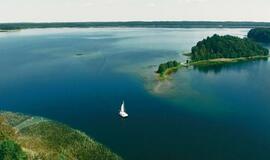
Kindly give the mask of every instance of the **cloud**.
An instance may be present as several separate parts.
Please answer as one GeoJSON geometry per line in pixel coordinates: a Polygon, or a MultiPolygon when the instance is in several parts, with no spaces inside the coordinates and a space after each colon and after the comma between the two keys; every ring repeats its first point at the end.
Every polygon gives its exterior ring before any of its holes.
{"type": "Polygon", "coordinates": [[[210,0],[178,0],[178,3],[202,3],[207,2],[210,0]]]}
{"type": "Polygon", "coordinates": [[[157,6],[157,4],[153,2],[149,3],[146,5],[151,8],[153,8],[157,6]]]}
{"type": "Polygon", "coordinates": [[[83,5],[86,7],[93,6],[95,4],[92,2],[87,2],[83,5]]]}
{"type": "Polygon", "coordinates": [[[85,21],[133,21],[146,20],[150,21],[157,20],[211,20],[232,21],[236,21],[240,20],[245,21],[270,21],[270,11],[269,13],[270,0],[189,0],[56,0],[1,0],[0,11],[0,22],[40,22],[85,21]],[[6,14],[12,10],[17,10],[12,14],[6,14]]]}

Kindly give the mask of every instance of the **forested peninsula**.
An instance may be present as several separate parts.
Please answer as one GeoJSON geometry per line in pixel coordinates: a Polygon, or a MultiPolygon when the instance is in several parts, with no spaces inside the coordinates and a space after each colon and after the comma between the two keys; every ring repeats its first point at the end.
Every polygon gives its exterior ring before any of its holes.
{"type": "Polygon", "coordinates": [[[269,50],[263,47],[259,44],[252,40],[247,38],[241,38],[233,36],[228,35],[222,36],[216,34],[211,37],[207,37],[207,38],[200,41],[191,49],[191,53],[187,54],[189,56],[189,60],[185,63],[173,62],[175,63],[169,62],[160,64],[157,72],[161,78],[171,73],[172,72],[167,72],[172,69],[177,70],[177,68],[184,66],[205,65],[214,65],[226,63],[230,63],[249,60],[256,59],[264,58],[269,56],[269,50]],[[179,64],[177,65],[167,65],[169,64],[179,64]]]}
{"type": "Polygon", "coordinates": [[[196,46],[192,47],[190,57],[192,62],[196,61],[213,59],[222,58],[235,58],[246,57],[261,56],[265,56],[269,54],[269,50],[265,48],[251,40],[246,38],[241,38],[233,36],[228,35],[224,36],[220,36],[216,34],[211,37],[207,37],[207,38],[203,40],[198,42],[196,46]]]}

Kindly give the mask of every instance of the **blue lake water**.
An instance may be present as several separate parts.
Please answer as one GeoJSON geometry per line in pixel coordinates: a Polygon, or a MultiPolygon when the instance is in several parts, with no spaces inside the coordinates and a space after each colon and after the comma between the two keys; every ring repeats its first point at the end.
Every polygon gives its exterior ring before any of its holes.
{"type": "Polygon", "coordinates": [[[270,159],[270,107],[269,103],[270,87],[270,64],[268,60],[255,61],[209,68],[193,68],[183,69],[172,75],[172,79],[161,82],[157,81],[154,72],[157,68],[157,64],[174,59],[182,61],[187,58],[181,54],[187,52],[201,39],[216,33],[223,35],[230,34],[242,37],[246,36],[248,29],[171,29],[117,28],[93,29],[34,29],[8,33],[0,33],[0,109],[42,116],[62,122],[85,132],[126,159],[186,159],[214,160],[243,159],[270,159]],[[124,120],[119,118],[118,113],[120,105],[124,99],[130,117],[124,120]]]}

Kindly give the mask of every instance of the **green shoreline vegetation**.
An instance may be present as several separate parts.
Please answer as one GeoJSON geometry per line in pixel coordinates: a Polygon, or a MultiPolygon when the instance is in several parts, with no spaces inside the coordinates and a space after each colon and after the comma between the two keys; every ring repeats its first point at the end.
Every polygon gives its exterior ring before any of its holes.
{"type": "Polygon", "coordinates": [[[77,130],[75,130],[63,124],[56,122],[40,117],[34,117],[16,113],[8,112],[0,112],[0,160],[48,160],[46,159],[55,160],[72,160],[76,159],[83,160],[85,159],[90,160],[121,160],[122,158],[117,155],[109,150],[109,149],[90,138],[85,134],[77,130]]]}
{"type": "Polygon", "coordinates": [[[265,55],[267,56],[255,56],[247,57],[231,58],[220,58],[207,60],[203,60],[192,62],[188,65],[199,66],[207,66],[220,65],[228,63],[235,63],[239,62],[248,61],[264,59],[269,57],[269,55],[265,55]]]}
{"type": "Polygon", "coordinates": [[[168,75],[170,75],[172,73],[176,72],[181,65],[179,62],[175,61],[169,61],[167,62],[159,65],[159,66],[158,70],[155,72],[159,74],[159,78],[162,79],[166,79],[168,75]]]}
{"type": "Polygon", "coordinates": [[[17,30],[0,30],[0,33],[5,33],[14,32],[21,31],[19,29],[17,30]]]}
{"type": "Polygon", "coordinates": [[[187,54],[185,53],[186,56],[189,56],[190,62],[185,63],[181,63],[174,61],[170,61],[166,63],[160,64],[157,72],[159,75],[159,79],[164,79],[168,77],[172,73],[171,70],[176,70],[181,67],[192,66],[204,66],[219,65],[227,63],[234,63],[244,61],[254,60],[268,58],[269,56],[269,50],[263,47],[259,44],[247,38],[241,38],[233,36],[228,35],[224,36],[220,36],[216,34],[211,37],[207,37],[207,38],[199,42],[191,49],[191,53],[187,54]],[[178,65],[168,65],[172,63],[176,64],[178,65]]]}
{"type": "Polygon", "coordinates": [[[10,32],[14,30],[1,30],[0,28],[0,33],[3,32],[10,32]]]}

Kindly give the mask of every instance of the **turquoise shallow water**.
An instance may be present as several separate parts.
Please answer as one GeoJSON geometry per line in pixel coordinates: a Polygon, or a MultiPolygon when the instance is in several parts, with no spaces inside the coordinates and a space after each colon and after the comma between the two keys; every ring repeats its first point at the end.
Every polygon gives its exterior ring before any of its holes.
{"type": "Polygon", "coordinates": [[[87,133],[126,159],[201,159],[212,160],[221,159],[269,159],[270,139],[270,107],[269,103],[270,87],[270,65],[268,60],[249,62],[209,68],[191,68],[181,70],[172,76],[172,80],[161,82],[156,81],[153,73],[159,63],[173,59],[183,60],[186,58],[180,54],[188,52],[193,45],[204,37],[213,35],[214,33],[235,35],[243,37],[247,34],[248,29],[181,29],[107,28],[105,29],[47,29],[25,30],[18,32],[0,34],[0,103],[1,109],[48,117],[70,125],[87,133]],[[117,113],[122,100],[124,100],[130,117],[125,120],[120,119],[117,113]]]}

